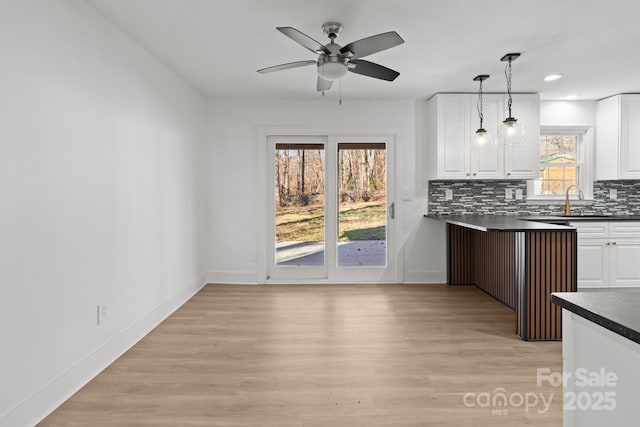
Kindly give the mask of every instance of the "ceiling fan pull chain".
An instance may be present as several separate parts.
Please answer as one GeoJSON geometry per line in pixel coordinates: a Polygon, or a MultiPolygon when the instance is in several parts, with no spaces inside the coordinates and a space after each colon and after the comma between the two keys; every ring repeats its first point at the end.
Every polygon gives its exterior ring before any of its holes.
{"type": "Polygon", "coordinates": [[[339,106],[343,105],[342,104],[342,86],[341,84],[342,80],[340,80],[339,83],[339,106]]]}

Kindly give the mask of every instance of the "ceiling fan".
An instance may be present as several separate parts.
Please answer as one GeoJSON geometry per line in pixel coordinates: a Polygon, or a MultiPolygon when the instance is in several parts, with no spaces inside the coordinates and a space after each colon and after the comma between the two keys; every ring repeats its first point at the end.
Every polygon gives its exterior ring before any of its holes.
{"type": "Polygon", "coordinates": [[[330,38],[330,43],[324,45],[296,29],[292,27],[276,27],[279,31],[309,50],[319,55],[317,60],[306,60],[277,65],[257,70],[260,73],[267,73],[316,64],[318,76],[317,81],[317,91],[323,92],[331,88],[333,81],[339,80],[346,75],[348,71],[370,77],[389,81],[393,81],[399,76],[399,72],[360,58],[403,44],[404,40],[394,31],[383,33],[358,40],[341,47],[334,41],[342,31],[342,24],[335,22],[328,22],[322,25],[322,31],[330,38]]]}

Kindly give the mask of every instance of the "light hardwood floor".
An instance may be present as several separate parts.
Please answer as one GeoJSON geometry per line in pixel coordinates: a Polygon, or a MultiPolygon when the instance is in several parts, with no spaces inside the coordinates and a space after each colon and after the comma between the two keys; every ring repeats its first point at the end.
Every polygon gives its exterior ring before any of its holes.
{"type": "Polygon", "coordinates": [[[561,426],[562,413],[562,389],[536,383],[536,368],[547,368],[554,372],[562,372],[561,342],[523,342],[514,335],[515,313],[474,287],[449,287],[445,285],[357,285],[251,286],[209,285],[42,422],[46,426],[427,426],[518,426],[522,425],[561,426]],[[485,403],[485,398],[500,392],[502,388],[512,403],[505,407],[469,406],[464,403],[485,403]],[[533,394],[552,400],[549,410],[544,413],[542,401],[527,410],[519,404],[521,395],[534,404],[533,394]],[[500,416],[493,409],[507,411],[500,416]]]}

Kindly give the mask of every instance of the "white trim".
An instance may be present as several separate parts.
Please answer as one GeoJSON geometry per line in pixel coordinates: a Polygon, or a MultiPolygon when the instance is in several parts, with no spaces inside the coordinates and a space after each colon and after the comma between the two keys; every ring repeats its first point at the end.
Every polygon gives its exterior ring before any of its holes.
{"type": "Polygon", "coordinates": [[[446,284],[446,271],[406,271],[404,283],[409,284],[446,284]]]}
{"type": "Polygon", "coordinates": [[[0,426],[13,426],[34,425],[38,423],[127,351],[197,293],[206,285],[204,274],[193,280],[193,282],[171,296],[153,310],[140,319],[71,368],[46,385],[5,414],[0,420],[0,426]]]}
{"type": "Polygon", "coordinates": [[[253,285],[258,284],[256,273],[255,271],[211,271],[206,273],[206,284],[246,284],[253,285]]]}
{"type": "MultiPolygon", "coordinates": [[[[372,135],[376,138],[388,138],[392,143],[394,151],[394,161],[393,168],[397,171],[397,159],[395,153],[401,137],[406,136],[406,129],[383,127],[351,128],[335,127],[256,126],[255,130],[257,161],[256,167],[257,203],[257,251],[256,280],[257,284],[288,282],[288,280],[278,279],[267,279],[268,274],[267,242],[268,238],[269,222],[265,220],[268,216],[268,206],[269,182],[263,178],[267,176],[267,152],[269,136],[326,136],[330,139],[335,137],[346,138],[352,137],[359,138],[372,135]]],[[[401,204],[396,203],[397,212],[395,230],[395,242],[397,248],[395,254],[395,279],[392,283],[402,282],[404,277],[404,252],[401,244],[402,212],[401,204]]],[[[332,283],[326,279],[311,280],[298,278],[297,283],[332,283]]],[[[388,283],[371,277],[367,282],[388,283]]],[[[397,176],[396,172],[392,183],[395,192],[397,176]]],[[[389,179],[386,186],[391,184],[389,179]]]]}

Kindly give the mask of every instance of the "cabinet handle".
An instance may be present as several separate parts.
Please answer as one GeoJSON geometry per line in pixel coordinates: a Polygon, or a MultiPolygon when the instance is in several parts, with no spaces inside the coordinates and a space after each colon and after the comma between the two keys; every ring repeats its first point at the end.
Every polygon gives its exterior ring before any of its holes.
{"type": "Polygon", "coordinates": [[[478,173],[473,173],[473,176],[476,176],[477,174],[478,173]]]}
{"type": "Polygon", "coordinates": [[[610,246],[611,244],[612,243],[608,242],[607,241],[606,246],[610,246]]]}
{"type": "Polygon", "coordinates": [[[617,245],[617,243],[616,242],[612,242],[611,245],[617,245]]]}
{"type": "Polygon", "coordinates": [[[505,175],[510,176],[511,174],[511,172],[509,172],[505,175]]]}
{"type": "Polygon", "coordinates": [[[467,173],[466,176],[470,176],[470,173],[467,173]]]}

